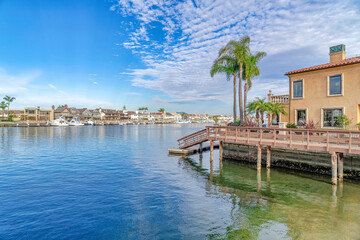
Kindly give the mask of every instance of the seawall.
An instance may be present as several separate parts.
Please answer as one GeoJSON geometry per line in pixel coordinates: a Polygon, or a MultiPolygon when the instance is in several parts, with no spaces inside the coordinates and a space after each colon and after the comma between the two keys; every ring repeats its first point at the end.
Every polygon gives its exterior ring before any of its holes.
{"type": "MultiPolygon", "coordinates": [[[[299,150],[279,148],[271,148],[271,167],[277,167],[310,172],[327,175],[331,175],[331,156],[329,153],[325,152],[305,150],[299,150]]],[[[256,166],[257,158],[257,150],[256,146],[230,143],[223,143],[223,158],[232,160],[252,163],[256,166]]],[[[344,154],[344,178],[353,178],[360,179],[360,155],[344,154]]],[[[266,145],[262,149],[262,165],[266,166],[266,145]]]]}

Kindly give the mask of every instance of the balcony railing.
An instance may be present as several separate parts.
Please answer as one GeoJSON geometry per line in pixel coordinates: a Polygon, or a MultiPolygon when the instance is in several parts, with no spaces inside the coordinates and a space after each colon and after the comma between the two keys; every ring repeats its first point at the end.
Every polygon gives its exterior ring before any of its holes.
{"type": "Polygon", "coordinates": [[[289,102],[289,95],[271,95],[269,101],[272,103],[277,103],[288,104],[289,102]]]}

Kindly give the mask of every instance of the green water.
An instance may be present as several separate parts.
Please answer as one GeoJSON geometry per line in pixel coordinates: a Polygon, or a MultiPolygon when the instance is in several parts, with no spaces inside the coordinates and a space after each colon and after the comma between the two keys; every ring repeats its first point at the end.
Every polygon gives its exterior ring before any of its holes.
{"type": "Polygon", "coordinates": [[[186,158],[182,158],[178,161],[187,168],[208,178],[206,185],[207,195],[212,198],[217,197],[232,203],[230,214],[232,220],[224,235],[209,235],[208,239],[360,239],[360,184],[356,182],[345,182],[335,186],[330,185],[330,177],[295,172],[283,169],[262,169],[260,174],[253,165],[236,162],[224,159],[221,163],[216,151],[212,167],[208,156],[196,155],[186,158]]]}

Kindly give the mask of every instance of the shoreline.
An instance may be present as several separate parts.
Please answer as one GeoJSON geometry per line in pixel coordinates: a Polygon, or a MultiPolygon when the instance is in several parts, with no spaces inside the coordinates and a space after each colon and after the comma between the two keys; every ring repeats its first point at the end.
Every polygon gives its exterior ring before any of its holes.
{"type": "MultiPolygon", "coordinates": [[[[156,122],[152,123],[142,122],[99,122],[92,125],[83,125],[86,126],[90,126],[88,127],[95,126],[118,126],[139,125],[162,125],[181,124],[179,125],[186,124],[207,124],[205,123],[211,124],[210,122],[186,123],[166,122],[156,122]]],[[[0,122],[0,128],[5,127],[60,127],[58,126],[53,126],[49,124],[51,123],[45,122],[28,122],[30,123],[22,122],[0,122]]],[[[65,126],[68,127],[70,126],[65,126]]]]}

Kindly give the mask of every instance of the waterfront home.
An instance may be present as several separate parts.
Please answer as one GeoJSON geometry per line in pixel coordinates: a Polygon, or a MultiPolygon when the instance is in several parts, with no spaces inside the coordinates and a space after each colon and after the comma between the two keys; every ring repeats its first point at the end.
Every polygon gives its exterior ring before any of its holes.
{"type": "Polygon", "coordinates": [[[102,115],[101,114],[101,109],[97,109],[93,110],[89,110],[90,113],[91,111],[92,119],[93,120],[101,120],[102,115]]]}
{"type": "Polygon", "coordinates": [[[23,115],[22,118],[30,121],[49,121],[54,119],[54,109],[42,109],[39,107],[25,107],[23,112],[22,115],[23,115]]]}
{"type": "Polygon", "coordinates": [[[67,120],[71,119],[73,116],[69,109],[68,110],[68,106],[66,104],[63,106],[58,106],[60,107],[56,108],[56,110],[54,105],[52,108],[55,109],[54,112],[54,119],[58,119],[59,117],[63,117],[67,120]]]}
{"type": "Polygon", "coordinates": [[[352,128],[356,128],[355,125],[360,122],[360,56],[350,58],[346,58],[345,45],[330,46],[330,59],[329,63],[319,65],[286,72],[286,74],[289,78],[289,95],[273,96],[270,92],[269,101],[274,102],[279,101],[288,105],[288,119],[284,116],[280,116],[279,122],[289,122],[301,125],[311,120],[321,128],[335,128],[339,126],[338,117],[345,114],[352,122],[352,128]]]}
{"type": "Polygon", "coordinates": [[[101,119],[103,120],[112,121],[116,120],[120,120],[120,118],[119,111],[112,109],[100,109],[102,114],[102,115],[101,119]]]}
{"type": "Polygon", "coordinates": [[[93,115],[91,111],[86,108],[80,108],[82,109],[78,109],[79,117],[80,119],[85,120],[89,120],[93,119],[93,115]]]}

